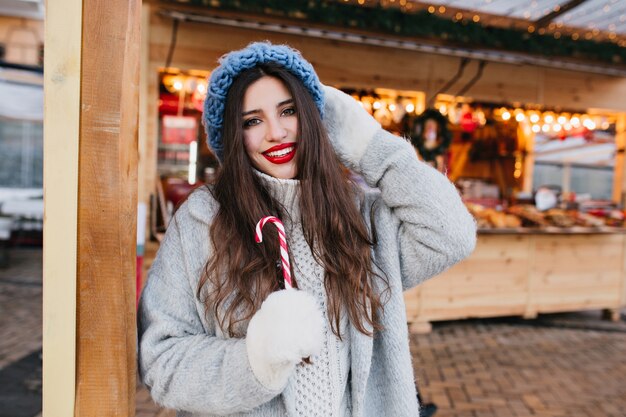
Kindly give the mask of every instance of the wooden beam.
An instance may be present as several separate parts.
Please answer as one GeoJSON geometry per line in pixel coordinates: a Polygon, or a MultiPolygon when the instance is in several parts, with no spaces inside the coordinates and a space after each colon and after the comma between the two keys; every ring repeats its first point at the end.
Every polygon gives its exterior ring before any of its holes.
{"type": "Polygon", "coordinates": [[[47,416],[73,417],[75,398],[76,289],[77,235],[78,155],[80,118],[82,0],[71,0],[63,2],[50,2],[46,8],[45,41],[46,45],[44,83],[44,194],[45,208],[43,242],[43,414],[47,416]]]}
{"type": "MultiPolygon", "coordinates": [[[[386,88],[427,92],[430,96],[453,77],[458,67],[458,58],[368,45],[349,44],[344,42],[215,25],[196,23],[184,23],[179,26],[172,66],[183,69],[213,69],[221,55],[229,51],[241,48],[253,40],[267,39],[273,42],[286,43],[298,49],[312,63],[323,82],[356,88],[386,88]]],[[[566,102],[570,108],[583,110],[591,108],[626,111],[626,79],[622,77],[605,76],[547,68],[496,63],[490,63],[484,70],[484,75],[472,88],[470,95],[475,101],[516,102],[561,108],[566,102]]],[[[171,19],[162,17],[154,9],[150,14],[150,42],[149,59],[151,64],[161,68],[165,63],[169,49],[171,36],[171,19]]],[[[459,86],[467,83],[473,74],[466,74],[458,80],[459,86]]]]}
{"type": "Polygon", "coordinates": [[[141,0],[83,0],[81,104],[79,164],[80,168],[78,218],[78,295],[76,397],[75,416],[133,416],[135,411],[136,339],[135,283],[136,265],[137,159],[141,0]]]}

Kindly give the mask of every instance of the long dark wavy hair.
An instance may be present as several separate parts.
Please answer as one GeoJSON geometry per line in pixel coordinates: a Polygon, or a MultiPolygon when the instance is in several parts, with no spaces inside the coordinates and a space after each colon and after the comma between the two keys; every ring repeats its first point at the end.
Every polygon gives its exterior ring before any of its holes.
{"type": "MultiPolygon", "coordinates": [[[[270,293],[279,289],[282,275],[276,264],[280,256],[276,228],[265,228],[262,246],[254,242],[253,235],[256,223],[262,216],[273,215],[282,218],[289,215],[279,202],[275,200],[256,174],[245,150],[242,116],[244,94],[249,86],[264,76],[273,77],[283,82],[293,97],[298,118],[298,149],[296,157],[297,178],[300,182],[299,202],[301,218],[292,220],[301,222],[305,238],[316,260],[325,268],[324,284],[327,294],[328,313],[332,330],[340,339],[340,312],[344,305],[352,324],[362,333],[372,335],[363,323],[369,324],[373,330],[382,330],[378,317],[383,307],[383,301],[373,288],[373,279],[381,279],[388,289],[388,280],[374,272],[371,250],[374,243],[356,203],[357,187],[351,180],[335,154],[314,101],[299,79],[283,68],[274,64],[263,64],[243,72],[235,79],[228,93],[224,113],[224,158],[213,185],[210,189],[219,207],[210,228],[210,236],[214,250],[205,267],[205,273],[198,284],[197,295],[205,305],[207,314],[214,313],[221,329],[232,337],[243,335],[242,324],[249,320],[270,293]]],[[[297,288],[298,276],[291,271],[297,288]]]]}

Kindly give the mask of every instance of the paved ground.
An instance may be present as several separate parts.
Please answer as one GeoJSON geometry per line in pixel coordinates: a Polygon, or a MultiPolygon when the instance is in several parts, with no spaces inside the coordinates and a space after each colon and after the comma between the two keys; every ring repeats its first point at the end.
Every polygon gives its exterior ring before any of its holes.
{"type": "MultiPolygon", "coordinates": [[[[438,404],[437,417],[524,417],[528,416],[607,417],[626,417],[626,324],[622,314],[622,323],[602,322],[600,312],[596,312],[540,316],[537,320],[505,319],[460,321],[436,323],[429,335],[411,335],[411,346],[416,374],[424,400],[438,404]]],[[[41,348],[41,250],[13,249],[10,269],[0,269],[0,375],[21,359],[30,356],[41,348]]],[[[155,406],[146,390],[138,385],[137,398],[137,417],[173,417],[173,413],[155,406]]],[[[26,378],[14,382],[32,393],[40,392],[40,381],[26,378]]],[[[6,414],[7,404],[1,404],[0,417],[20,417],[25,414],[6,414]]]]}
{"type": "Polygon", "coordinates": [[[42,262],[40,249],[10,250],[10,267],[5,269],[0,269],[0,417],[32,417],[41,411],[41,364],[39,353],[42,341],[42,262]]]}

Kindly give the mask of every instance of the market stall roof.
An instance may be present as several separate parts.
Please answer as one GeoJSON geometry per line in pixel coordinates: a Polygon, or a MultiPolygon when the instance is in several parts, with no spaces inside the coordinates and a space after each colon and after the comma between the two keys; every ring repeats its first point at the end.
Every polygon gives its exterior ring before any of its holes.
{"type": "Polygon", "coordinates": [[[0,0],[0,16],[9,16],[20,17],[39,20],[43,20],[45,7],[44,0],[0,0]]]}
{"type": "MultiPolygon", "coordinates": [[[[626,77],[626,34],[603,31],[597,28],[609,17],[617,23],[606,23],[608,29],[618,29],[617,24],[625,13],[618,12],[625,7],[616,0],[468,0],[398,0],[340,0],[317,2],[298,0],[287,2],[267,2],[260,0],[225,0],[218,2],[203,0],[160,0],[164,7],[158,13],[177,22],[197,22],[363,44],[517,65],[530,65],[622,77],[626,77]],[[591,7],[602,16],[590,23],[596,26],[591,30],[566,26],[554,19],[570,19],[583,7],[591,7]],[[539,10],[534,17],[533,9],[539,10]]],[[[586,11],[585,16],[596,14],[586,11]]]]}
{"type": "Polygon", "coordinates": [[[552,25],[551,29],[564,28],[575,30],[590,31],[592,36],[595,37],[605,31],[613,40],[619,36],[626,36],[626,2],[618,0],[532,0],[435,0],[433,1],[419,1],[424,5],[441,5],[457,9],[463,9],[473,13],[484,13],[494,16],[501,16],[513,19],[522,19],[538,27],[542,27],[552,25]]]}

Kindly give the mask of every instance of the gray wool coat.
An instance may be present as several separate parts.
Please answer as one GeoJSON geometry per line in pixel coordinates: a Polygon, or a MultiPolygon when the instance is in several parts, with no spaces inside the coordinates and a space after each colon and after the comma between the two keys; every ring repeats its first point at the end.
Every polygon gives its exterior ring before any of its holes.
{"type": "MultiPolygon", "coordinates": [[[[381,320],[384,330],[369,338],[351,326],[351,374],[350,383],[353,417],[370,416],[417,417],[419,413],[409,344],[405,307],[402,292],[441,272],[470,254],[475,247],[476,233],[475,222],[464,206],[454,186],[439,172],[418,160],[411,144],[381,129],[368,146],[360,163],[360,171],[366,181],[374,190],[366,192],[361,211],[367,224],[374,219],[377,242],[372,251],[373,260],[389,280],[390,290],[381,320]]],[[[291,383],[281,392],[268,389],[255,378],[248,361],[245,338],[229,338],[221,332],[212,315],[205,314],[204,307],[195,297],[198,281],[206,261],[212,255],[207,233],[218,205],[207,190],[196,190],[179,209],[170,225],[149,274],[148,282],[142,294],[139,312],[139,363],[141,376],[156,403],[178,410],[178,416],[280,416],[293,415],[295,397],[291,383]]]]}

